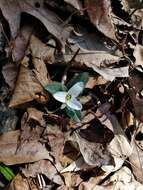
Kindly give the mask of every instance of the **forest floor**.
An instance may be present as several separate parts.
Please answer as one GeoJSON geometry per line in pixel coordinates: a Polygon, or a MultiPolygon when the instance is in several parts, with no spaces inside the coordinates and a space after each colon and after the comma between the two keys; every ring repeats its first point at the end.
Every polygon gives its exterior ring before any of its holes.
{"type": "Polygon", "coordinates": [[[21,1],[15,0],[0,0],[0,97],[0,189],[7,190],[122,190],[143,190],[143,2],[139,0],[55,0],[25,0],[21,1]]]}

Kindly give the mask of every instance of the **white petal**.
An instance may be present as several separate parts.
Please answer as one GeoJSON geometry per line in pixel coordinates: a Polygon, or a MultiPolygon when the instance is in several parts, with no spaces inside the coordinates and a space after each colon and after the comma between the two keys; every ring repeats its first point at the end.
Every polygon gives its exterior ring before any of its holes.
{"type": "Polygon", "coordinates": [[[66,101],[66,104],[71,108],[77,110],[81,110],[82,109],[82,105],[81,104],[76,98],[72,97],[71,100],[66,101]]]}
{"type": "Polygon", "coordinates": [[[61,106],[61,109],[63,109],[67,106],[66,105],[64,102],[61,106]]]}
{"type": "Polygon", "coordinates": [[[70,88],[68,92],[68,94],[70,94],[74,97],[76,97],[83,91],[84,87],[84,83],[82,82],[78,82],[70,88]]]}
{"type": "Polygon", "coordinates": [[[61,91],[59,92],[57,92],[53,94],[53,97],[60,102],[65,103],[66,101],[67,92],[61,91]]]}

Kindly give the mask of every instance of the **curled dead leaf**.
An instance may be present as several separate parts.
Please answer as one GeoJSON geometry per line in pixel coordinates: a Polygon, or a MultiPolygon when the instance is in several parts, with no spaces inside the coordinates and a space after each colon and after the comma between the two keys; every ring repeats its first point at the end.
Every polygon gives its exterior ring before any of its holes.
{"type": "Polygon", "coordinates": [[[114,40],[116,40],[115,33],[114,25],[113,24],[111,15],[112,13],[111,5],[111,1],[109,0],[99,0],[101,1],[95,0],[86,0],[85,2],[85,6],[86,8],[91,21],[97,28],[100,31],[108,37],[114,40]]]}
{"type": "Polygon", "coordinates": [[[107,149],[107,144],[113,139],[114,135],[112,131],[111,131],[99,122],[98,120],[94,119],[87,125],[87,128],[85,124],[85,129],[81,129],[74,133],[75,138],[79,146],[80,151],[86,163],[91,166],[99,166],[99,167],[103,165],[111,165],[111,162],[114,166],[114,162],[113,159],[111,155],[107,149]]]}
{"type": "Polygon", "coordinates": [[[49,154],[49,153],[44,145],[36,140],[31,141],[26,143],[18,150],[17,151],[18,146],[18,142],[20,134],[20,131],[18,130],[16,131],[14,131],[6,133],[0,136],[0,162],[2,162],[6,164],[7,165],[12,165],[24,163],[29,163],[44,159],[47,159],[52,160],[49,154]]]}
{"type": "Polygon", "coordinates": [[[0,3],[0,7],[3,14],[5,18],[8,22],[10,27],[11,35],[14,40],[16,37],[20,28],[21,14],[23,12],[27,13],[35,17],[43,23],[46,28],[60,43],[64,45],[66,40],[68,37],[70,32],[66,29],[62,27],[62,22],[55,13],[51,11],[44,5],[44,1],[42,0],[36,1],[38,0],[30,0],[32,1],[25,0],[21,3],[17,0],[12,0],[11,2],[3,0],[1,0],[0,3]],[[39,6],[37,7],[36,8],[36,4],[37,2],[39,6]]]}
{"type": "Polygon", "coordinates": [[[43,91],[43,87],[41,85],[37,80],[34,75],[32,71],[25,67],[21,65],[18,77],[16,84],[16,86],[9,105],[10,107],[17,106],[26,102],[27,102],[31,101],[35,99],[36,95],[37,94],[43,91]]]}
{"type": "Polygon", "coordinates": [[[53,182],[59,184],[59,185],[63,185],[63,181],[56,168],[54,165],[54,164],[47,160],[40,160],[40,161],[30,164],[24,169],[23,168],[22,173],[27,177],[36,177],[37,173],[37,172],[41,174],[43,174],[49,179],[53,182]]]}

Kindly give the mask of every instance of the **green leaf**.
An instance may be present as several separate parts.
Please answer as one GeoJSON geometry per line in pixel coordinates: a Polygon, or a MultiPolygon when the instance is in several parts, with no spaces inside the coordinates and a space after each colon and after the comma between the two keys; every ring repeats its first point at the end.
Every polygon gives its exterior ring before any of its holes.
{"type": "Polygon", "coordinates": [[[45,87],[44,85],[44,89],[52,94],[53,94],[60,91],[66,91],[67,90],[66,86],[58,82],[53,82],[49,84],[48,83],[45,87]]]}
{"type": "Polygon", "coordinates": [[[15,175],[12,170],[8,167],[3,165],[0,165],[0,173],[2,173],[5,178],[9,181],[11,181],[15,176],[15,175]]]}
{"type": "Polygon", "coordinates": [[[84,84],[84,86],[87,82],[89,78],[89,74],[86,72],[82,72],[84,73],[81,73],[77,76],[73,77],[68,83],[67,86],[68,89],[72,87],[75,83],[79,82],[83,82],[84,84]]]}
{"type": "Polygon", "coordinates": [[[66,106],[65,111],[67,115],[77,122],[80,122],[81,116],[81,112],[77,110],[71,109],[70,107],[66,106]]]}

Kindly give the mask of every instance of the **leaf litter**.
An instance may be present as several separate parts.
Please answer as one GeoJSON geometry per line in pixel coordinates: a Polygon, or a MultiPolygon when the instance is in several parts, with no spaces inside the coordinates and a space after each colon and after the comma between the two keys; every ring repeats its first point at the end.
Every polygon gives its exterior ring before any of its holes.
{"type": "Polygon", "coordinates": [[[142,1],[120,0],[115,1],[109,0],[87,0],[59,1],[37,0],[19,2],[15,0],[0,0],[1,13],[0,24],[0,66],[1,70],[0,77],[0,163],[0,189],[9,190],[25,190],[52,189],[63,190],[76,189],[80,190],[129,189],[138,190],[143,188],[143,84],[143,73],[142,62],[143,58],[142,1]]]}

